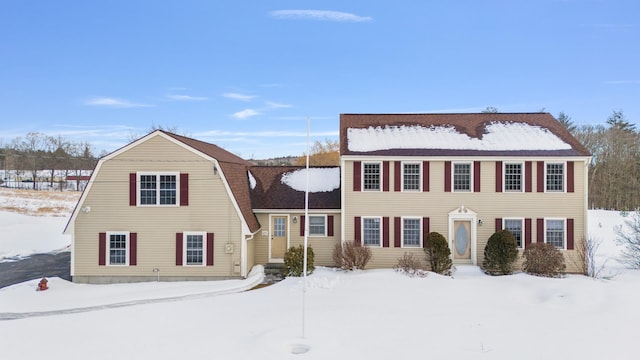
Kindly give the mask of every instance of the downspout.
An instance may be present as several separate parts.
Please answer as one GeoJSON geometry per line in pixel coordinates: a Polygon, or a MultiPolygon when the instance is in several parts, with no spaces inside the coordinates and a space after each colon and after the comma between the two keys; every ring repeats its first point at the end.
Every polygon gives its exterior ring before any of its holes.
{"type": "Polygon", "coordinates": [[[589,236],[588,231],[588,199],[589,189],[588,172],[592,157],[590,157],[585,161],[584,168],[584,198],[584,227],[583,231],[584,237],[583,241],[587,241],[589,236]]]}
{"type": "Polygon", "coordinates": [[[345,205],[346,201],[345,202],[346,194],[345,177],[346,169],[345,160],[341,157],[340,161],[341,165],[340,176],[341,200],[340,208],[341,218],[341,244],[344,244],[345,240],[345,232],[346,224],[345,220],[346,216],[346,209],[345,205]]]}

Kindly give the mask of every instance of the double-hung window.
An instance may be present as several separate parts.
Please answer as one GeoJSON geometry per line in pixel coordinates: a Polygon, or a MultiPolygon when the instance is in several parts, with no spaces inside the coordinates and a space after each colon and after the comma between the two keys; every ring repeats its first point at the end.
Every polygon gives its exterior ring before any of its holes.
{"type": "Polygon", "coordinates": [[[139,187],[139,205],[158,205],[167,206],[178,205],[179,203],[178,196],[179,198],[179,173],[140,173],[138,181],[139,187]]]}
{"type": "Polygon", "coordinates": [[[402,232],[403,236],[402,239],[402,247],[421,247],[421,218],[403,218],[403,223],[402,232]]]}
{"type": "Polygon", "coordinates": [[[504,165],[504,192],[522,192],[523,188],[523,163],[510,163],[506,162],[504,165]]]}
{"type": "Polygon", "coordinates": [[[545,242],[551,244],[560,249],[565,249],[565,245],[566,243],[565,239],[566,235],[565,228],[565,219],[545,219],[545,242]]]}
{"type": "Polygon", "coordinates": [[[108,232],[107,235],[107,243],[108,265],[120,265],[125,266],[129,265],[129,258],[128,254],[129,250],[129,232],[108,232]]]}
{"type": "Polygon", "coordinates": [[[453,163],[453,190],[456,191],[465,192],[472,191],[472,163],[453,163]]]}
{"type": "Polygon", "coordinates": [[[546,177],[546,192],[564,192],[565,174],[565,168],[564,163],[546,163],[546,169],[545,167],[546,177]]]}
{"type": "Polygon", "coordinates": [[[363,245],[368,246],[381,246],[381,219],[378,217],[371,217],[367,218],[363,218],[362,223],[363,245]]]}
{"type": "Polygon", "coordinates": [[[512,233],[516,240],[518,248],[523,248],[523,219],[507,218],[506,217],[503,221],[503,228],[508,231],[512,233]]]}
{"type": "Polygon", "coordinates": [[[381,163],[363,163],[363,189],[366,191],[381,191],[381,163]]]}
{"type": "Polygon", "coordinates": [[[420,191],[420,187],[421,181],[420,180],[421,173],[420,169],[421,167],[419,163],[403,163],[403,191],[420,191]]]}
{"type": "Polygon", "coordinates": [[[327,217],[324,215],[309,215],[309,236],[323,236],[321,237],[327,236],[326,225],[326,221],[327,217]]]}
{"type": "Polygon", "coordinates": [[[184,264],[194,266],[205,265],[206,261],[205,257],[206,251],[206,233],[202,232],[185,232],[184,235],[185,244],[184,249],[184,264]]]}

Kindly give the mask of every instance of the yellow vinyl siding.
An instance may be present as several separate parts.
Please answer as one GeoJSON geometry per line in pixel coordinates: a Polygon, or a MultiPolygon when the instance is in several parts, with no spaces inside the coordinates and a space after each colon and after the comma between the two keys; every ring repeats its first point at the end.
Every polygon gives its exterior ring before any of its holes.
{"type": "MultiPolygon", "coordinates": [[[[495,231],[495,219],[509,217],[531,218],[532,222],[532,242],[536,241],[537,236],[536,219],[541,218],[574,218],[574,241],[576,245],[584,235],[585,222],[584,215],[584,161],[575,161],[574,172],[574,193],[537,193],[536,161],[532,162],[532,192],[513,193],[495,192],[495,160],[481,161],[481,191],[477,193],[444,191],[444,160],[427,159],[430,163],[430,192],[394,192],[394,166],[392,160],[390,166],[390,192],[353,192],[353,161],[344,161],[345,180],[343,192],[344,234],[346,242],[354,240],[354,217],[378,216],[389,217],[389,238],[390,248],[372,248],[373,256],[368,268],[391,268],[405,252],[412,252],[423,259],[423,249],[394,248],[394,217],[410,216],[415,217],[430,217],[430,231],[439,232],[449,240],[449,220],[448,213],[462,206],[477,213],[477,219],[482,220],[482,224],[477,224],[477,264],[482,265],[483,253],[487,240],[495,231]]],[[[568,258],[567,264],[568,270],[574,272],[578,270],[568,258]]],[[[564,252],[568,257],[573,256],[574,250],[564,252]]]]}
{"type": "Polygon", "coordinates": [[[241,220],[238,216],[220,175],[214,174],[213,163],[160,136],[156,136],[104,162],[95,177],[91,190],[87,195],[83,205],[92,207],[89,213],[79,212],[75,222],[74,241],[74,276],[125,276],[136,277],[155,276],[154,268],[160,269],[160,276],[179,277],[226,277],[241,276],[234,265],[240,263],[241,239],[241,220]],[[129,206],[129,174],[141,171],[189,173],[189,206],[129,206]],[[98,266],[98,232],[128,231],[137,233],[137,266],[118,267],[114,266],[98,266]],[[214,233],[214,266],[176,266],[176,232],[201,231],[214,233]],[[224,252],[224,243],[234,244],[234,251],[231,255],[224,252]]]}
{"type": "MultiPolygon", "coordinates": [[[[335,244],[340,242],[340,233],[341,225],[339,213],[326,213],[316,212],[310,214],[332,215],[334,220],[334,236],[319,237],[308,236],[308,245],[312,247],[314,251],[314,264],[317,266],[334,266],[332,258],[332,252],[335,244]]],[[[293,212],[289,213],[284,213],[270,214],[273,216],[288,216],[289,221],[287,227],[289,232],[288,237],[288,248],[294,246],[303,245],[304,241],[304,236],[300,236],[301,217],[305,214],[299,212],[293,212]],[[295,216],[297,219],[296,223],[292,222],[295,216]]],[[[269,247],[270,235],[268,226],[263,225],[263,229],[254,238],[256,249],[255,262],[264,264],[269,261],[269,247]]],[[[269,224],[270,215],[265,213],[257,214],[258,221],[262,224],[269,224]]]]}

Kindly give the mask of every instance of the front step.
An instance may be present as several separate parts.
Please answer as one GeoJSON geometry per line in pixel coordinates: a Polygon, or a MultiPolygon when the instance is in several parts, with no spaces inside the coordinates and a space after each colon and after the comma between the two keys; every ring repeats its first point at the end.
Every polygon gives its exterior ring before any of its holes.
{"type": "Polygon", "coordinates": [[[265,276],[264,283],[271,284],[279,281],[284,279],[284,263],[269,263],[264,265],[264,272],[265,276]]]}
{"type": "Polygon", "coordinates": [[[284,264],[282,263],[267,263],[264,267],[264,271],[265,275],[282,275],[283,273],[284,268],[284,264]]]}

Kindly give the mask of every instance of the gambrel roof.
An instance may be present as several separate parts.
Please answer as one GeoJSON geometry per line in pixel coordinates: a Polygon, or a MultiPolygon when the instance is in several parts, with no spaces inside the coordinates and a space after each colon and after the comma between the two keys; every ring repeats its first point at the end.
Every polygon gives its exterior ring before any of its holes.
{"type": "Polygon", "coordinates": [[[243,216],[251,232],[255,232],[260,229],[260,225],[253,212],[251,205],[251,200],[249,190],[249,183],[247,175],[247,169],[254,164],[237,156],[213,144],[167,132],[161,131],[165,134],[217,160],[243,216]]]}
{"type": "Polygon", "coordinates": [[[589,152],[550,113],[461,113],[457,114],[340,114],[340,155],[386,155],[409,156],[589,156],[589,152]]]}

